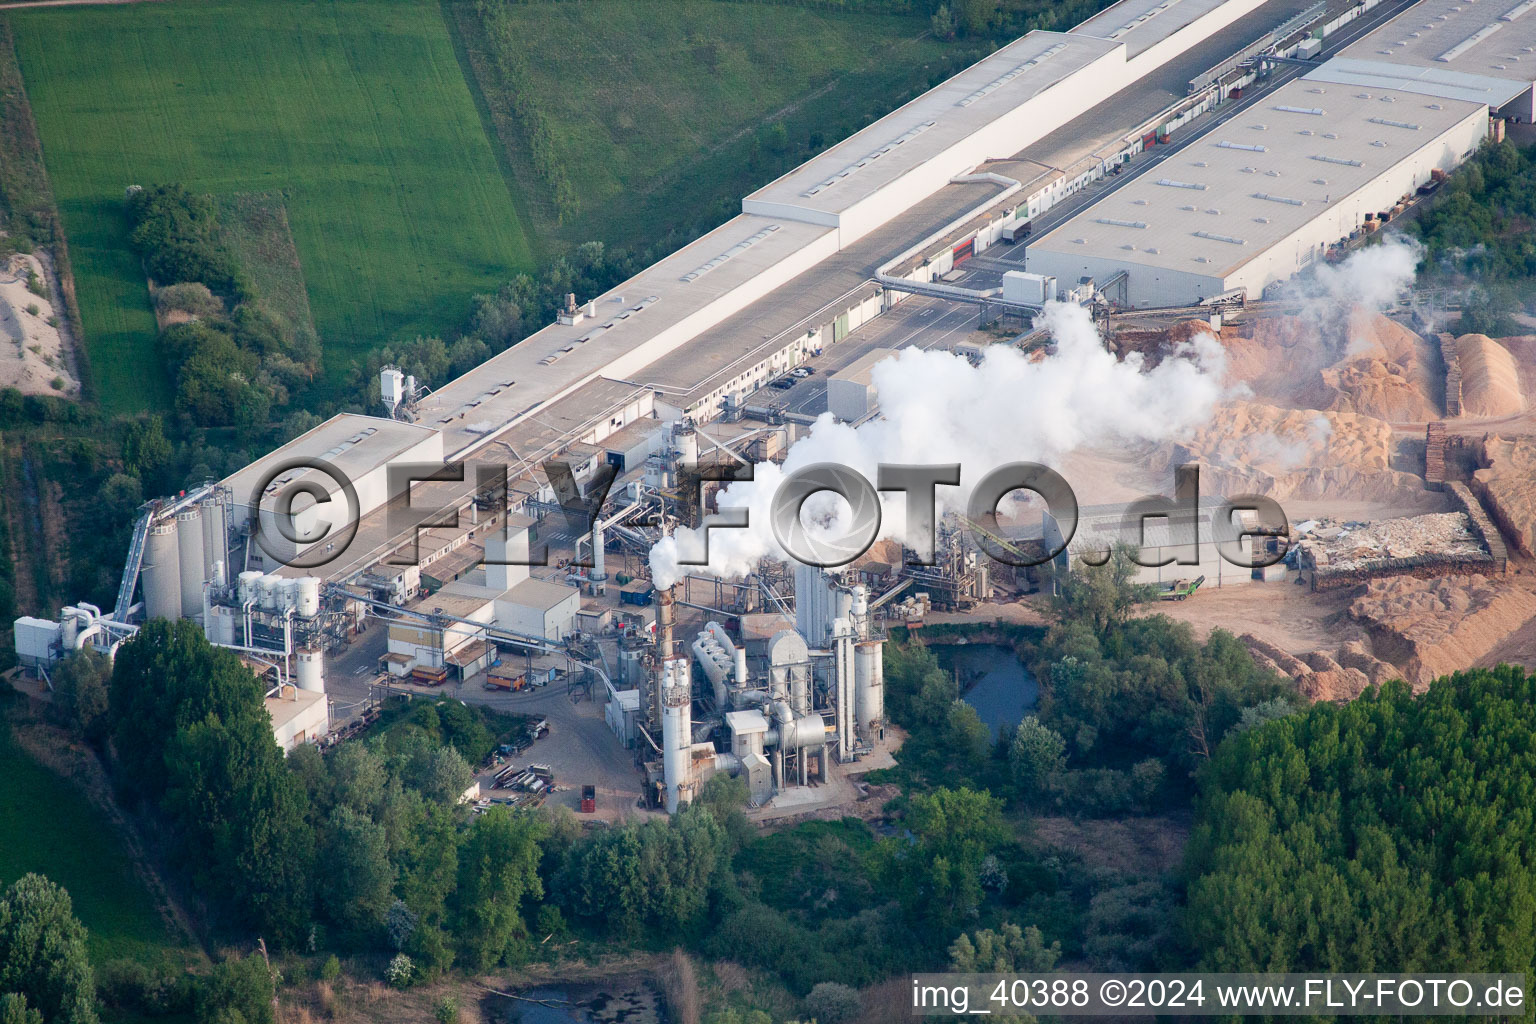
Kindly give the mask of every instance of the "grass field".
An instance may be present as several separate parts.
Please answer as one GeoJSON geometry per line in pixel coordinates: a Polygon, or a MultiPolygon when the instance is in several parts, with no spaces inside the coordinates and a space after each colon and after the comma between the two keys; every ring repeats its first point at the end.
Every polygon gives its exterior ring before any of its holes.
{"type": "Polygon", "coordinates": [[[34,10],[8,14],[74,262],[88,347],[102,404],[111,412],[168,405],[171,390],[154,354],[155,324],[139,262],[127,245],[121,199],[126,185],[175,181],[219,195],[282,189],[330,379],[339,380],[352,358],[389,339],[444,331],[462,322],[470,294],[488,289],[534,263],[530,240],[481,122],[437,4],[426,0],[175,0],[171,3],[34,10]]]}
{"type": "Polygon", "coordinates": [[[927,18],[840,12],[789,5],[688,0],[601,0],[482,4],[472,0],[448,0],[448,12],[467,53],[506,159],[541,233],[574,243],[594,238],[639,247],[673,232],[696,233],[739,211],[740,197],[987,53],[986,42],[943,43],[929,36],[927,18]],[[567,178],[572,202],[561,212],[553,201],[551,177],[567,178]]]}
{"type": "Polygon", "coordinates": [[[8,886],[27,871],[43,874],[69,891],[76,915],[89,930],[89,951],[95,964],[122,957],[149,962],[161,960],[174,940],[132,867],[115,832],[98,811],[74,786],[33,761],[14,744],[7,722],[0,720],[0,836],[0,886],[8,886]]]}

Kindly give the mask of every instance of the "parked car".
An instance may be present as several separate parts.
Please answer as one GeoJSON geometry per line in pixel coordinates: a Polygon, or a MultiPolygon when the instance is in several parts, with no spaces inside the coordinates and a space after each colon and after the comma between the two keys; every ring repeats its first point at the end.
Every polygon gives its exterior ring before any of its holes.
{"type": "Polygon", "coordinates": [[[784,390],[791,388],[795,385],[796,381],[790,378],[781,378],[772,382],[769,386],[775,389],[784,390]]]}

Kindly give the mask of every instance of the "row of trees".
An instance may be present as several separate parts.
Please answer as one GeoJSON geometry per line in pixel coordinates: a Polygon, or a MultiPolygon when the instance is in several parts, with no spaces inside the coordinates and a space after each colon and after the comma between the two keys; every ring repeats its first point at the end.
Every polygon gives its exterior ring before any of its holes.
{"type": "Polygon", "coordinates": [[[131,241],[158,287],[156,299],[162,322],[170,322],[160,336],[160,352],[177,381],[177,412],[199,427],[237,427],[246,439],[265,432],[274,409],[288,405],[291,390],[311,380],[320,366],[320,347],[311,327],[291,324],[268,307],[221,236],[217,209],[212,198],[173,183],[130,190],[126,204],[134,226],[131,241]]]}

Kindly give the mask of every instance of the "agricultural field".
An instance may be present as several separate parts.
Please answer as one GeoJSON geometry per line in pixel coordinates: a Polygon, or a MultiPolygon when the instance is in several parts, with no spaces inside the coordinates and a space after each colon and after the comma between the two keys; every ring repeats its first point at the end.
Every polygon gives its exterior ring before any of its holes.
{"type": "Polygon", "coordinates": [[[281,191],[315,322],[325,347],[327,379],[340,381],[352,360],[387,340],[442,332],[461,322],[470,296],[534,265],[532,243],[496,160],[436,3],[386,0],[201,0],[158,4],[32,10],[8,15],[63,223],[70,240],[88,347],[99,395],[107,412],[166,406],[171,395],[154,350],[155,323],[139,258],[129,249],[122,199],[125,186],[176,181],[217,196],[281,191]]]}
{"type": "Polygon", "coordinates": [[[161,961],[178,944],[156,909],[152,897],[137,876],[118,835],[102,814],[76,787],[34,761],[14,743],[8,722],[0,720],[0,805],[0,831],[7,837],[0,845],[0,887],[7,886],[29,871],[43,874],[70,891],[75,914],[89,930],[89,952],[96,965],[121,957],[148,963],[161,961]]]}
{"type": "Polygon", "coordinates": [[[503,3],[492,0],[447,0],[452,27],[464,47],[507,165],[540,233],[576,245],[591,238],[640,249],[664,239],[680,242],[739,212],[739,198],[988,53],[987,41],[942,42],[931,36],[927,17],[842,12],[784,4],[677,0],[503,3]]]}

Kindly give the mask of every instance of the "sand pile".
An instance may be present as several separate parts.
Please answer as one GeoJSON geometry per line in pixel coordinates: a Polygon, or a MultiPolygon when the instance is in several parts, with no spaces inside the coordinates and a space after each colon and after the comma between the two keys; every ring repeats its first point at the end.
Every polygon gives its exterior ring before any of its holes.
{"type": "Polygon", "coordinates": [[[77,395],[80,389],[65,360],[58,318],[51,302],[28,287],[32,281],[47,294],[48,289],[42,286],[43,268],[35,256],[18,254],[9,257],[0,268],[0,387],[14,387],[24,393],[77,395]]]}
{"type": "Polygon", "coordinates": [[[1341,647],[1336,657],[1321,651],[1307,653],[1298,658],[1251,634],[1245,634],[1240,638],[1257,664],[1292,679],[1301,695],[1310,700],[1348,701],[1357,697],[1370,685],[1380,683],[1400,675],[1394,668],[1371,655],[1362,642],[1353,640],[1341,647]]]}
{"type": "Polygon", "coordinates": [[[1238,401],[1224,404],[1211,421],[1174,448],[1164,471],[1183,463],[1198,462],[1202,469],[1202,487],[1215,494],[1259,493],[1281,500],[1292,497],[1374,499],[1404,487],[1422,488],[1415,477],[1389,469],[1392,428],[1380,419],[1349,413],[1287,409],[1255,402],[1238,401]]]}
{"type": "Polygon", "coordinates": [[[1511,436],[1490,435],[1483,440],[1483,458],[1486,468],[1476,470],[1473,475],[1474,485],[1483,498],[1492,517],[1501,529],[1525,555],[1536,554],[1536,436],[1527,435],[1511,436]]]}
{"type": "Polygon", "coordinates": [[[1483,418],[1497,418],[1517,415],[1525,411],[1526,403],[1521,389],[1518,366],[1512,353],[1498,342],[1480,334],[1467,334],[1456,339],[1457,358],[1462,376],[1462,411],[1464,416],[1483,418]]]}
{"type": "Polygon", "coordinates": [[[1371,581],[1349,607],[1347,614],[1367,629],[1376,655],[1395,663],[1417,690],[1437,677],[1473,665],[1536,615],[1536,596],[1518,582],[1471,575],[1424,580],[1401,577],[1371,581]]]}

